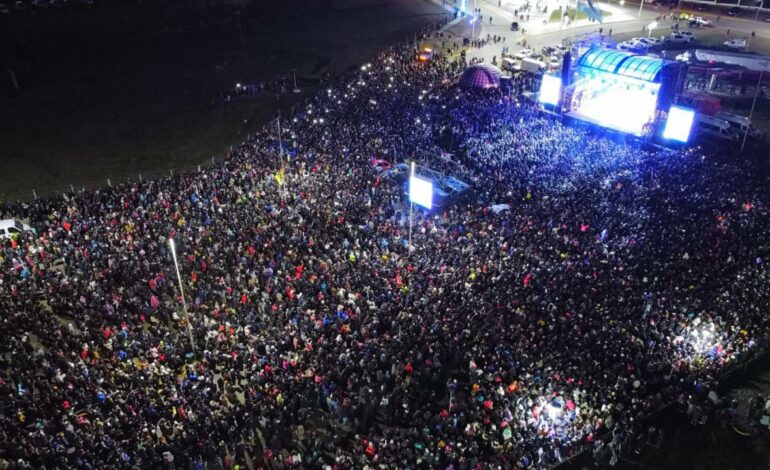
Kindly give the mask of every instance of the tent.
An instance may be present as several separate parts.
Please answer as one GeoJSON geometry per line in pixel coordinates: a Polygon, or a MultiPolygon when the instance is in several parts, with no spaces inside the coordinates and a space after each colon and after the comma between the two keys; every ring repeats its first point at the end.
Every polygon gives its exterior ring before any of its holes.
{"type": "Polygon", "coordinates": [[[459,81],[459,85],[464,89],[480,89],[499,88],[500,84],[501,73],[500,69],[493,65],[481,63],[473,65],[467,68],[463,73],[459,81]]]}

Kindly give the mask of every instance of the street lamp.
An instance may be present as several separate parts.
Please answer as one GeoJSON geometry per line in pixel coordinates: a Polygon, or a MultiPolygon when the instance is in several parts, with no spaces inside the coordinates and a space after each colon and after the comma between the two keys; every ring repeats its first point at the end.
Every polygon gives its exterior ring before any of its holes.
{"type": "Polygon", "coordinates": [[[473,7],[473,18],[471,23],[472,25],[472,31],[471,40],[473,40],[475,36],[475,25],[477,18],[476,4],[476,0],[474,0],[473,7]]]}
{"type": "MultiPolygon", "coordinates": [[[[764,71],[760,71],[759,79],[758,80],[754,98],[752,104],[749,116],[749,122],[753,116],[753,112],[755,108],[756,103],[760,89],[762,81],[764,71]]],[[[747,125],[742,141],[741,148],[742,152],[744,148],[748,134],[749,128],[747,125]]]]}
{"type": "Polygon", "coordinates": [[[293,78],[294,86],[293,93],[299,93],[302,91],[298,88],[297,84],[296,75],[296,70],[294,70],[293,73],[293,78]]]}
{"type": "Polygon", "coordinates": [[[181,298],[182,298],[183,311],[187,328],[188,336],[194,353],[196,349],[192,331],[191,324],[186,304],[182,280],[178,264],[175,247],[175,243],[173,238],[169,238],[169,243],[174,263],[179,286],[181,298]]]}
{"type": "Polygon", "coordinates": [[[653,22],[649,24],[647,28],[648,30],[648,39],[651,35],[651,33],[653,29],[655,29],[658,25],[657,21],[653,21],[653,22]]]}
{"type": "Polygon", "coordinates": [[[642,11],[644,4],[644,0],[641,0],[640,2],[640,6],[638,14],[639,17],[641,17],[642,11]]]}
{"type": "Polygon", "coordinates": [[[761,9],[763,8],[764,0],[762,0],[759,7],[757,7],[755,14],[755,18],[754,20],[755,22],[758,21],[758,14],[760,10],[761,9]]]}
{"type": "MultiPolygon", "coordinates": [[[[410,199],[409,225],[408,251],[410,254],[412,249],[412,244],[411,239],[412,241],[413,219],[413,211],[414,203],[410,195],[409,199],[410,199]]],[[[410,165],[410,186],[412,183],[412,181],[415,175],[415,162],[411,160],[410,165]]],[[[411,186],[410,189],[411,192],[411,186]]]]}

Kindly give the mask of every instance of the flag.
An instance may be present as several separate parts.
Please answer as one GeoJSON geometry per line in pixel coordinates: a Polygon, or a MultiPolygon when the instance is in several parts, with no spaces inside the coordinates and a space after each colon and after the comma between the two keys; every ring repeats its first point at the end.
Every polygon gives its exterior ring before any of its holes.
{"type": "Polygon", "coordinates": [[[275,178],[276,182],[280,185],[283,185],[285,180],[285,169],[281,168],[277,173],[276,171],[275,178]]]}

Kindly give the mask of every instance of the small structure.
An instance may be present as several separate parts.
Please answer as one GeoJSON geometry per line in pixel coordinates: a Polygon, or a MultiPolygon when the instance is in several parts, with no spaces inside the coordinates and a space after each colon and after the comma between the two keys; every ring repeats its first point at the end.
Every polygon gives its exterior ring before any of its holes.
{"type": "Polygon", "coordinates": [[[500,84],[501,73],[500,69],[493,65],[483,63],[472,65],[466,69],[461,76],[459,82],[460,87],[467,90],[476,89],[482,89],[499,88],[500,84]]]}

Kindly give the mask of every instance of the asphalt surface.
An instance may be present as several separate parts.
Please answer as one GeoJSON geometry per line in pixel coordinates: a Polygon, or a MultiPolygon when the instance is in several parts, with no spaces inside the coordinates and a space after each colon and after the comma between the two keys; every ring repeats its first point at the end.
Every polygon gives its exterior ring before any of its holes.
{"type": "MultiPolygon", "coordinates": [[[[726,11],[714,10],[700,12],[694,8],[684,8],[680,10],[670,10],[666,7],[645,5],[640,15],[638,3],[627,2],[622,6],[616,2],[600,3],[599,7],[609,13],[602,24],[594,23],[584,20],[576,20],[569,26],[551,22],[544,23],[558,3],[549,1],[547,13],[530,13],[529,21],[514,17],[514,12],[524,4],[524,0],[514,2],[509,0],[499,2],[492,0],[476,0],[476,7],[481,9],[481,20],[473,22],[470,16],[455,21],[444,30],[453,38],[472,37],[483,40],[488,35],[505,37],[505,43],[476,48],[468,52],[468,58],[482,58],[489,63],[493,56],[500,57],[504,45],[508,46],[510,51],[514,53],[523,47],[519,44],[523,38],[529,47],[538,50],[546,45],[560,44],[564,38],[574,37],[601,30],[606,35],[612,34],[637,33],[641,36],[647,35],[646,27],[655,21],[659,24],[652,32],[652,36],[668,35],[673,20],[657,20],[662,15],[670,15],[674,12],[686,13],[709,20],[713,26],[706,28],[726,31],[730,30],[730,38],[748,38],[753,31],[759,37],[770,38],[770,23],[763,22],[763,13],[756,22],[752,13],[746,12],[739,17],[726,16],[726,11]],[[513,20],[519,22],[520,32],[510,31],[513,20]]],[[[473,1],[466,0],[467,10],[473,10],[473,1]]]]}

